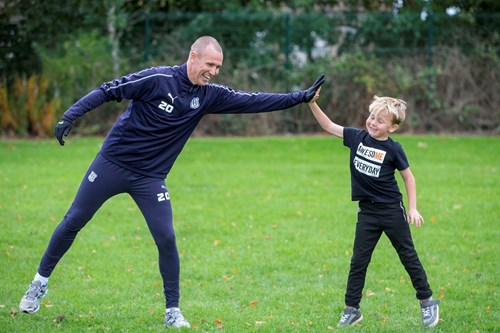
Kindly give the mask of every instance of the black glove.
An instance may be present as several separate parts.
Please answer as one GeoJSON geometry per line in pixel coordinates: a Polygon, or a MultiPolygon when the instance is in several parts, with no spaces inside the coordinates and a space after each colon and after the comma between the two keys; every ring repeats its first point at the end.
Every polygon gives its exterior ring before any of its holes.
{"type": "Polygon", "coordinates": [[[63,139],[63,135],[66,136],[70,133],[71,129],[72,129],[73,123],[68,117],[64,116],[63,116],[59,122],[57,124],[55,128],[55,135],[61,146],[63,146],[65,142],[63,139]]]}
{"type": "Polygon", "coordinates": [[[312,100],[316,92],[320,86],[324,83],[325,79],[324,73],[323,75],[322,73],[316,80],[311,87],[306,90],[303,98],[303,102],[307,103],[312,100]]]}

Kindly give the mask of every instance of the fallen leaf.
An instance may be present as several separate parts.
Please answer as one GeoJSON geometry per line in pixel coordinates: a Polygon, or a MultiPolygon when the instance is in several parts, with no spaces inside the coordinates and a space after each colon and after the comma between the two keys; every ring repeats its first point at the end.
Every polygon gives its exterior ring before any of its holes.
{"type": "Polygon", "coordinates": [[[418,148],[427,148],[428,146],[428,144],[424,142],[418,142],[417,145],[418,148]]]}
{"type": "Polygon", "coordinates": [[[224,326],[221,319],[220,318],[217,318],[213,321],[217,324],[217,328],[219,329],[222,329],[224,326]]]}
{"type": "Polygon", "coordinates": [[[257,305],[257,301],[253,300],[255,301],[251,301],[249,305],[252,307],[256,306],[257,305]]]}
{"type": "Polygon", "coordinates": [[[444,299],[445,298],[444,293],[445,289],[446,288],[442,287],[441,286],[440,291],[438,298],[440,299],[444,299]]]}
{"type": "Polygon", "coordinates": [[[53,323],[58,324],[62,322],[65,318],[65,316],[61,314],[62,315],[57,315],[52,321],[53,323]]]}

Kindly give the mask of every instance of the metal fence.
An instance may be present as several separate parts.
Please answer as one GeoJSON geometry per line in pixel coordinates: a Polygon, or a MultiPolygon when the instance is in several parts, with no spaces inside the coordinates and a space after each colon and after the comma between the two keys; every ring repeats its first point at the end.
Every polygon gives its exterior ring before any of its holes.
{"type": "MultiPolygon", "coordinates": [[[[342,106],[338,119],[346,124],[358,124],[361,117],[349,116],[365,108],[369,95],[374,93],[371,82],[357,82],[377,79],[376,69],[382,73],[390,72],[397,84],[378,82],[384,91],[408,96],[410,104],[421,113],[415,113],[415,128],[438,131],[453,127],[457,130],[495,129],[499,111],[496,96],[499,88],[500,13],[457,15],[423,13],[300,13],[152,13],[144,12],[130,20],[119,41],[120,59],[124,60],[120,75],[156,64],[179,64],[186,60],[190,44],[200,35],[212,35],[220,41],[224,50],[224,66],[218,81],[242,90],[283,92],[305,88],[320,71],[330,71],[335,77],[330,76],[323,93],[326,99],[325,107],[334,109],[342,106]],[[445,95],[462,79],[460,75],[438,72],[444,67],[453,72],[465,67],[463,78],[468,84],[453,94],[471,93],[459,103],[445,95]],[[449,66],[447,47],[460,51],[459,63],[453,67],[449,66]],[[364,58],[357,64],[348,62],[352,54],[362,54],[364,58]],[[378,61],[377,68],[367,66],[362,62],[374,58],[378,61]],[[407,68],[409,79],[397,71],[398,67],[407,68]],[[418,81],[419,86],[409,87],[408,80],[418,81]],[[450,119],[457,119],[458,125],[449,126],[450,119]],[[472,119],[480,112],[481,124],[472,119]],[[352,72],[346,71],[342,66],[353,66],[352,72]],[[481,94],[473,92],[474,85],[481,94]],[[491,82],[484,88],[484,80],[491,82]],[[454,81],[445,81],[454,76],[454,81]]],[[[106,27],[102,26],[96,34],[80,36],[68,35],[68,48],[62,53],[71,54],[73,58],[61,60],[57,65],[63,67],[55,78],[64,109],[100,82],[112,79],[109,60],[102,42],[106,41],[106,27]]],[[[225,116],[201,124],[199,132],[211,134],[249,134],[298,133],[317,130],[317,123],[302,109],[275,115],[253,115],[245,119],[225,116]]],[[[29,47],[20,38],[14,39],[6,35],[10,31],[2,30],[0,34],[0,68],[4,68],[11,49],[29,47]]],[[[115,119],[117,107],[107,106],[107,111],[97,115],[89,113],[84,121],[93,124],[102,122],[104,113],[108,119],[115,119]]],[[[26,64],[30,66],[38,66],[54,76],[55,71],[40,63],[26,64]]],[[[34,41],[43,40],[45,34],[41,30],[39,35],[29,37],[34,41]]],[[[103,132],[106,128],[96,128],[95,132],[103,132]]]]}
{"type": "Polygon", "coordinates": [[[144,13],[133,30],[135,48],[143,48],[143,59],[148,60],[160,57],[165,50],[165,43],[173,42],[175,49],[166,51],[185,51],[190,42],[198,35],[209,34],[219,38],[224,45],[225,52],[238,60],[245,58],[248,65],[261,65],[263,61],[281,59],[284,67],[292,67],[292,60],[301,52],[310,58],[347,53],[362,49],[380,54],[394,53],[401,54],[412,53],[427,54],[428,64],[432,66],[435,46],[455,45],[465,50],[470,47],[471,43],[479,39],[489,39],[489,43],[494,46],[496,52],[500,52],[500,13],[480,13],[464,17],[456,15],[421,13],[407,14],[403,17],[388,13],[339,13],[321,14],[261,13],[257,14],[239,13],[216,14],[208,13],[144,13]],[[467,32],[474,30],[474,34],[467,37],[467,32]]]}

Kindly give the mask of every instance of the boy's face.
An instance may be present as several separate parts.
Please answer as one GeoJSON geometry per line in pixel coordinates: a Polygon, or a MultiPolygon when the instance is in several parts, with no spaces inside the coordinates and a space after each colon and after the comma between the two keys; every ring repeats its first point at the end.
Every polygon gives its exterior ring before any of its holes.
{"type": "Polygon", "coordinates": [[[371,113],[368,117],[366,121],[366,128],[371,137],[375,138],[374,139],[382,141],[387,139],[390,133],[394,132],[398,127],[398,125],[392,123],[393,115],[390,113],[383,111],[376,113],[371,113]]]}

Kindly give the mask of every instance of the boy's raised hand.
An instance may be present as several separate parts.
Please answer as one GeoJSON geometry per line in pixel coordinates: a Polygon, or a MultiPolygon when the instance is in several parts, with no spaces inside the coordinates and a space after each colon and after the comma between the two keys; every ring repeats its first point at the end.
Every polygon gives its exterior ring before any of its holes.
{"type": "Polygon", "coordinates": [[[319,87],[312,99],[307,103],[310,104],[316,103],[317,99],[318,100],[320,96],[321,87],[319,87]]]}

